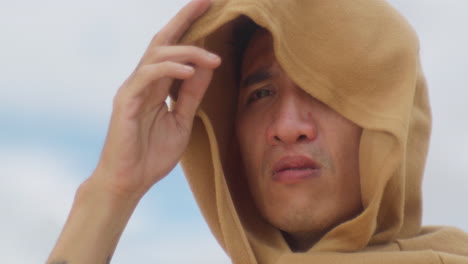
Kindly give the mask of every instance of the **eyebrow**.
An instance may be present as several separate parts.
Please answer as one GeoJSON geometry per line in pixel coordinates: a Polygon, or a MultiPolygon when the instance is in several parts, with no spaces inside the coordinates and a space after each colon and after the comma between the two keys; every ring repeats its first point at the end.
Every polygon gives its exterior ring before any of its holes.
{"type": "Polygon", "coordinates": [[[254,84],[259,83],[263,81],[267,80],[273,77],[273,75],[272,71],[268,68],[263,68],[249,75],[242,81],[241,88],[245,88],[254,84]]]}

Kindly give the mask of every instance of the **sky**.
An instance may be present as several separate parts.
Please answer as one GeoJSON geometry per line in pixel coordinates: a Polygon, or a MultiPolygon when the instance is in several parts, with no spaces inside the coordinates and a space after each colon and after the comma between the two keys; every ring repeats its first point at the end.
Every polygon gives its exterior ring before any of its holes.
{"type": "MultiPolygon", "coordinates": [[[[153,36],[188,0],[157,1],[153,0],[111,1],[18,0],[1,3],[0,11],[0,213],[0,263],[44,263],[58,236],[70,209],[76,189],[92,172],[98,160],[105,137],[115,92],[134,68],[153,36]]],[[[464,205],[468,199],[468,120],[465,109],[468,98],[468,36],[463,26],[468,24],[468,0],[389,0],[403,14],[415,28],[420,38],[423,68],[429,85],[433,116],[433,130],[423,189],[424,193],[424,208],[423,225],[452,225],[468,231],[468,211],[464,205]]],[[[217,244],[200,214],[180,168],[176,167],[174,171],[150,190],[137,207],[117,247],[112,263],[231,263],[217,244]],[[184,248],[184,254],[177,253],[184,248]]]]}

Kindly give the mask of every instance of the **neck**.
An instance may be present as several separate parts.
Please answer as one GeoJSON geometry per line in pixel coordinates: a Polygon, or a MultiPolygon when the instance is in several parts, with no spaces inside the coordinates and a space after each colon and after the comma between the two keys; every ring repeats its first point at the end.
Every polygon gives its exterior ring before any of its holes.
{"type": "Polygon", "coordinates": [[[289,233],[282,231],[283,236],[285,239],[291,250],[291,251],[296,252],[305,252],[309,250],[315,243],[319,241],[323,234],[311,233],[289,233]]]}

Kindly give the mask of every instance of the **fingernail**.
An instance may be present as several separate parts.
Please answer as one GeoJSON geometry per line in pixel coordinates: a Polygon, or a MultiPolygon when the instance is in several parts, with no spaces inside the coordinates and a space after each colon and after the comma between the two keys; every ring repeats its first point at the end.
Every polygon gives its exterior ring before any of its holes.
{"type": "Polygon", "coordinates": [[[181,68],[182,71],[186,73],[190,73],[194,71],[193,67],[185,65],[184,64],[181,68]]]}
{"type": "Polygon", "coordinates": [[[216,61],[220,59],[218,55],[212,53],[208,53],[208,58],[213,61],[216,61]]]}

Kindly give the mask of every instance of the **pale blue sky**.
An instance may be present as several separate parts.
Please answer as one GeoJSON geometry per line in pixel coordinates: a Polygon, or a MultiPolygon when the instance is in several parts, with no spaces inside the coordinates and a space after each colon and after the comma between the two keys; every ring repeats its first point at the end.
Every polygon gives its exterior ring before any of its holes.
{"type": "MultiPolygon", "coordinates": [[[[76,188],[92,171],[97,161],[105,136],[114,93],[136,64],[151,38],[187,0],[173,1],[138,0],[126,1],[110,1],[17,0],[2,4],[0,11],[0,208],[2,215],[0,225],[0,262],[13,264],[44,262],[58,235],[69,211],[76,188]]],[[[454,225],[468,231],[468,211],[464,205],[468,198],[468,120],[465,109],[468,98],[468,37],[464,28],[468,23],[468,2],[464,0],[392,0],[415,27],[421,39],[423,67],[429,83],[434,117],[434,128],[424,187],[424,224],[454,225]]],[[[149,192],[137,208],[123,236],[113,259],[113,263],[230,263],[211,235],[198,210],[180,169],[176,168],[174,172],[149,192]],[[183,247],[184,254],[177,253],[183,247]]]]}

